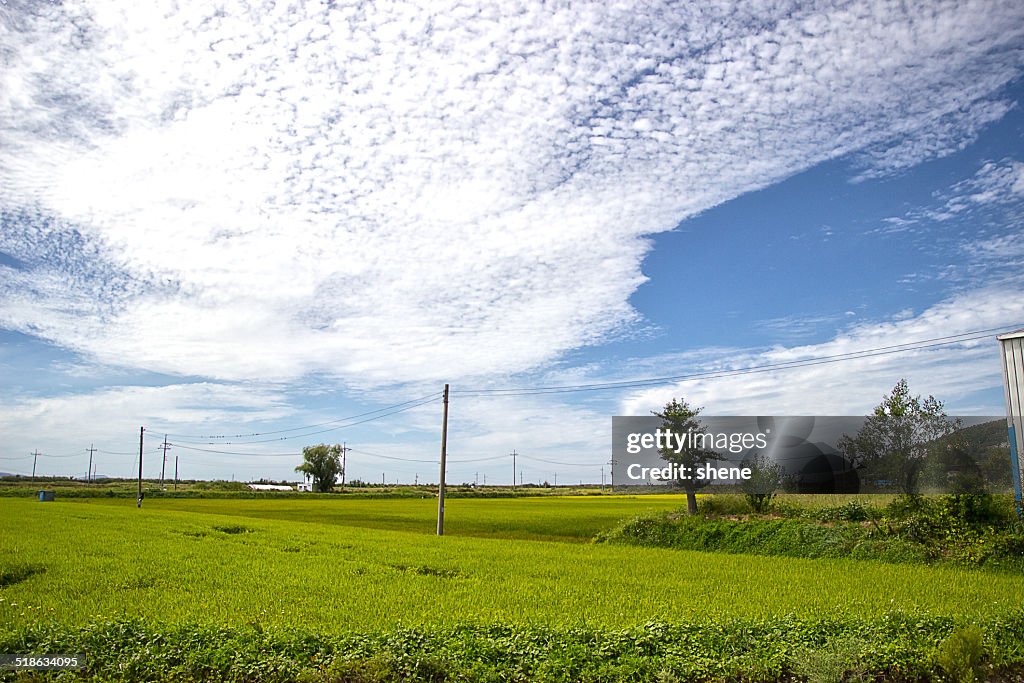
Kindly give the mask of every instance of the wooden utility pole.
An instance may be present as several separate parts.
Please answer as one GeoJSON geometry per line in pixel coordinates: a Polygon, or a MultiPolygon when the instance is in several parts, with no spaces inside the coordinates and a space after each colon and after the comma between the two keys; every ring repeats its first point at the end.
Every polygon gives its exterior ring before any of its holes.
{"type": "Polygon", "coordinates": [[[445,488],[446,458],[446,450],[449,392],[449,384],[446,383],[444,387],[443,402],[443,416],[441,446],[440,471],[438,502],[437,536],[442,536],[444,532],[444,510],[445,488]]]}
{"type": "Polygon", "coordinates": [[[37,461],[39,453],[37,449],[33,454],[34,458],[33,465],[32,479],[33,483],[35,482],[37,461]]]}
{"type": "Polygon", "coordinates": [[[138,488],[137,491],[137,507],[141,509],[142,500],[143,496],[142,491],[143,463],[144,427],[140,427],[139,452],[138,488]]]}
{"type": "Polygon", "coordinates": [[[96,450],[91,443],[89,450],[89,466],[87,472],[87,482],[91,483],[92,481],[93,454],[96,450]]]}
{"type": "Polygon", "coordinates": [[[165,438],[163,443],[160,447],[163,452],[163,458],[161,474],[161,486],[165,488],[164,486],[165,474],[167,458],[167,451],[170,447],[167,441],[167,436],[165,433],[165,438]]]}
{"type": "Polygon", "coordinates": [[[341,489],[344,493],[346,479],[347,455],[347,442],[343,442],[343,445],[341,450],[342,458],[341,481],[341,489]]]}

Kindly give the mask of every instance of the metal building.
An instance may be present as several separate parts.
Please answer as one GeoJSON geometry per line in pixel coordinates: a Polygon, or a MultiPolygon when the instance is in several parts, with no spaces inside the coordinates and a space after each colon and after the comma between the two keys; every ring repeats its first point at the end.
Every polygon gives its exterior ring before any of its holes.
{"type": "Polygon", "coordinates": [[[1015,497],[1018,517],[1022,516],[1022,474],[1020,464],[1020,457],[1024,452],[1024,419],[1021,414],[1024,409],[1024,329],[997,337],[1001,347],[1001,356],[1006,394],[1007,420],[1010,453],[1013,471],[1013,478],[1015,497]]]}

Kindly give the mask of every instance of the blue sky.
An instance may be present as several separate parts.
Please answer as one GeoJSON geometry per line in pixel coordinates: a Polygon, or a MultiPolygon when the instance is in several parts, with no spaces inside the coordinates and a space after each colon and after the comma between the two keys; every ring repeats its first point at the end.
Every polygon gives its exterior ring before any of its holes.
{"type": "Polygon", "coordinates": [[[513,448],[526,480],[599,481],[609,450],[612,414],[645,414],[680,396],[714,414],[859,414],[870,409],[899,378],[964,414],[1003,413],[995,335],[896,354],[750,374],[729,371],[1023,325],[1021,212],[1024,207],[1024,11],[1014,2],[642,4],[440,3],[436,4],[152,5],[123,9],[89,2],[0,7],[6,67],[0,89],[0,471],[29,472],[37,448],[39,473],[82,475],[93,443],[100,473],[126,477],[134,470],[139,425],[147,427],[146,476],[159,474],[158,443],[166,433],[186,477],[291,478],[302,446],[326,441],[351,445],[349,478],[436,481],[442,384],[451,383],[451,480],[508,483],[513,448]],[[590,384],[724,371],[716,378],[598,391],[536,394],[531,387],[590,384]]]}

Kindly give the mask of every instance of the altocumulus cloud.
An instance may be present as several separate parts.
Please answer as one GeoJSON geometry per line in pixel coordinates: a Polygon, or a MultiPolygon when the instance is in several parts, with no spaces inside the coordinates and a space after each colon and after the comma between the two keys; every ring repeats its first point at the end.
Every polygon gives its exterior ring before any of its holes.
{"type": "Polygon", "coordinates": [[[287,379],[322,371],[362,385],[518,372],[541,367],[568,351],[621,334],[638,320],[628,298],[644,278],[640,268],[650,236],[716,204],[832,158],[858,153],[863,177],[875,177],[954,151],[1011,106],[999,98],[1003,88],[1021,74],[1024,7],[1019,2],[695,3],[361,3],[87,3],[9,2],[0,6],[0,253],[0,325],[39,336],[103,362],[220,379],[287,379]]]}

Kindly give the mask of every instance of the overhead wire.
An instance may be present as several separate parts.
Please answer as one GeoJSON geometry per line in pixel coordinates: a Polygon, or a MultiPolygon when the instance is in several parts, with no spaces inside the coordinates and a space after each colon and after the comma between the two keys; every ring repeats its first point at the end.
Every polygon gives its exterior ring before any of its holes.
{"type": "MultiPolygon", "coordinates": [[[[167,436],[173,436],[177,442],[192,442],[191,439],[197,439],[201,441],[211,439],[246,438],[271,435],[312,429],[330,424],[345,422],[406,406],[415,407],[409,405],[415,403],[424,405],[441,396],[442,392],[438,391],[418,398],[412,399],[373,410],[353,415],[304,426],[260,432],[253,432],[248,434],[192,436],[167,432],[167,436]]],[[[164,433],[160,430],[154,429],[150,431],[164,433]]]]}
{"type": "Polygon", "coordinates": [[[531,461],[544,462],[542,463],[568,466],[591,467],[598,467],[607,464],[602,462],[596,463],[577,463],[557,461],[534,457],[532,456],[524,455],[520,453],[517,457],[531,461]]]}
{"type": "Polygon", "coordinates": [[[522,396],[638,388],[701,379],[713,379],[790,369],[879,356],[974,341],[988,337],[994,332],[1003,331],[1007,327],[998,327],[894,345],[864,349],[837,354],[724,370],[714,370],[668,376],[585,384],[526,387],[452,389],[451,394],[480,397],[493,396],[522,396]]]}
{"type": "MultiPolygon", "coordinates": [[[[348,428],[407,411],[435,402],[440,398],[440,392],[424,399],[420,399],[416,402],[406,402],[390,407],[394,409],[387,412],[373,411],[374,415],[360,420],[349,418],[347,423],[330,428],[298,434],[273,438],[242,441],[228,441],[212,442],[206,445],[242,445],[277,442],[300,438],[304,438],[348,428]]],[[[170,441],[171,445],[183,445],[181,440],[170,441]]],[[[206,443],[185,441],[184,443],[206,443]]],[[[363,413],[367,416],[372,413],[363,413]]]]}

